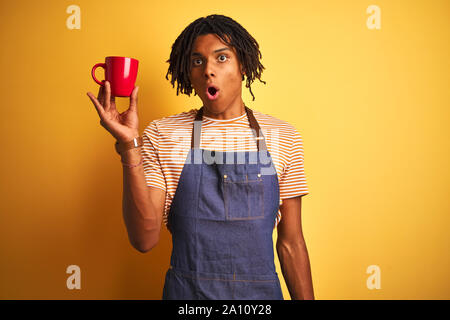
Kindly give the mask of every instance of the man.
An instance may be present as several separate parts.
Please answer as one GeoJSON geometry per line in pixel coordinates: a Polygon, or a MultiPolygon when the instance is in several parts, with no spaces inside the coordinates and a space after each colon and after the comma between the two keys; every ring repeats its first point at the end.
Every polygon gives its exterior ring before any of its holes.
{"type": "Polygon", "coordinates": [[[301,196],[308,193],[303,170],[303,150],[300,134],[289,123],[247,108],[242,99],[242,81],[247,78],[246,85],[255,100],[251,87],[253,80],[260,79],[263,68],[258,43],[243,27],[231,18],[220,15],[211,15],[192,22],[178,37],[172,47],[167,75],[172,74],[171,84],[177,83],[177,91],[189,95],[194,90],[203,103],[203,107],[153,121],[149,124],[140,139],[137,127],[137,87],[132,93],[129,110],[119,115],[110,94],[109,83],[105,85],[107,95],[98,94],[103,103],[90,96],[102,119],[101,124],[117,138],[117,149],[124,165],[124,217],[131,244],[141,252],[146,252],[157,244],[162,220],[172,233],[173,247],[170,267],[166,274],[162,299],[283,299],[278,276],[275,271],[272,237],[273,228],[277,225],[278,237],[276,246],[283,274],[292,299],[314,299],[309,259],[301,227],[301,196]]]}

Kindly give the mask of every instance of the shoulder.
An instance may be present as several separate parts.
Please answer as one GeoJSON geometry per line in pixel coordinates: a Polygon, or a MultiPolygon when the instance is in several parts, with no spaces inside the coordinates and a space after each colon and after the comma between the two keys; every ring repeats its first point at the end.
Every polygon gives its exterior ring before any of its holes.
{"type": "Polygon", "coordinates": [[[256,110],[253,110],[253,113],[261,128],[263,130],[271,132],[277,132],[283,138],[289,139],[300,138],[300,134],[298,130],[290,123],[284,120],[282,120],[271,115],[265,114],[256,110]]]}
{"type": "Polygon", "coordinates": [[[144,132],[164,131],[166,130],[179,129],[185,126],[191,126],[195,117],[195,113],[199,110],[194,108],[193,109],[161,118],[157,119],[151,121],[144,130],[144,132]]]}
{"type": "Polygon", "coordinates": [[[149,124],[154,123],[158,126],[169,126],[175,124],[179,125],[185,123],[193,122],[195,115],[198,110],[198,109],[193,108],[193,109],[179,113],[171,115],[161,118],[153,120],[153,121],[149,124]]]}

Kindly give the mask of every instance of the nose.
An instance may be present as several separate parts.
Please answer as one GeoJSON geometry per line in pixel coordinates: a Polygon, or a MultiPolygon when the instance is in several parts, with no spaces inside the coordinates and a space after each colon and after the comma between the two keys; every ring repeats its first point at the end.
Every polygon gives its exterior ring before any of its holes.
{"type": "Polygon", "coordinates": [[[215,77],[216,71],[215,73],[214,67],[212,62],[206,61],[205,63],[204,70],[204,74],[205,78],[214,77],[215,77]]]}

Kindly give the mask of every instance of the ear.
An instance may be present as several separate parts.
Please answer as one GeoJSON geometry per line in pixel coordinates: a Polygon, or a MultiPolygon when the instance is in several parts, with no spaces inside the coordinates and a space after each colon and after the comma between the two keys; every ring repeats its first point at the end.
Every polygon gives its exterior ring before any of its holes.
{"type": "Polygon", "coordinates": [[[240,71],[242,75],[242,80],[244,80],[244,75],[246,75],[246,73],[243,67],[242,68],[242,64],[240,70],[242,71],[240,71]]]}

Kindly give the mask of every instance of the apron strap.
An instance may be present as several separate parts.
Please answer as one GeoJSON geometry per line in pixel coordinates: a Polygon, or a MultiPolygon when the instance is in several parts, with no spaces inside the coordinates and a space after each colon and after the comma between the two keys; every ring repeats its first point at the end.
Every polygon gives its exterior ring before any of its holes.
{"type": "MultiPolygon", "coordinates": [[[[267,150],[267,148],[264,137],[257,121],[253,114],[253,112],[251,109],[244,105],[247,115],[249,121],[250,127],[257,143],[257,147],[258,151],[263,150],[267,150]]],[[[201,129],[203,114],[203,105],[198,111],[195,118],[191,138],[191,149],[198,149],[200,144],[201,134],[201,129]]]]}
{"type": "Polygon", "coordinates": [[[201,131],[203,112],[203,105],[198,111],[196,114],[195,120],[194,120],[192,132],[191,137],[191,149],[198,149],[200,144],[201,135],[201,131]],[[194,143],[195,141],[195,145],[194,147],[194,143]]]}
{"type": "Polygon", "coordinates": [[[249,108],[245,106],[250,125],[250,126],[253,130],[252,131],[254,136],[257,143],[257,147],[258,151],[262,151],[260,150],[266,151],[267,149],[265,141],[265,139],[260,128],[259,124],[253,114],[253,111],[249,108]]]}

